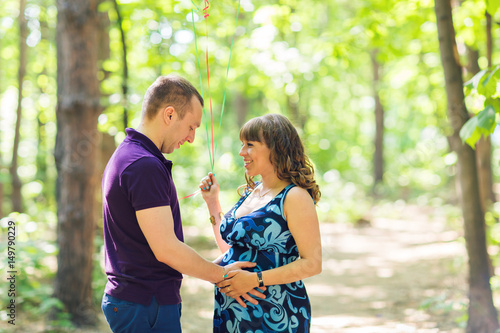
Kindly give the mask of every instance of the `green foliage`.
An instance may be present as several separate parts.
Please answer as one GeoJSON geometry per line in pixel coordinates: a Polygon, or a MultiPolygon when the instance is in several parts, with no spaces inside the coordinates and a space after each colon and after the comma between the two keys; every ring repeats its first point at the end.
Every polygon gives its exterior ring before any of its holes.
{"type": "Polygon", "coordinates": [[[474,148],[477,141],[483,136],[487,136],[493,133],[497,125],[496,117],[500,112],[500,106],[499,91],[496,89],[500,81],[500,66],[496,66],[493,70],[482,70],[470,80],[464,84],[468,95],[473,97],[476,101],[480,98],[483,102],[482,104],[484,108],[466,122],[460,131],[460,136],[462,140],[474,148]]]}
{"type": "MultiPolygon", "coordinates": [[[[16,225],[16,237],[14,246],[15,252],[14,260],[15,278],[15,295],[10,298],[7,292],[0,295],[3,304],[7,304],[11,299],[15,299],[17,312],[29,314],[31,319],[42,319],[49,316],[55,309],[59,310],[57,318],[53,323],[59,326],[72,327],[68,314],[64,312],[64,307],[60,300],[53,297],[52,279],[54,279],[57,249],[54,241],[48,241],[45,237],[49,231],[45,226],[34,221],[26,214],[10,214],[10,216],[0,220],[2,238],[6,238],[7,233],[8,221],[14,221],[16,225]]],[[[4,272],[11,270],[11,267],[7,267],[7,261],[3,259],[0,263],[0,269],[4,272]]],[[[7,253],[7,242],[0,242],[0,253],[7,253]]],[[[9,290],[8,286],[9,280],[1,282],[2,290],[9,290]]],[[[1,309],[0,314],[1,319],[7,318],[7,310],[1,309]]]]}
{"type": "MultiPolygon", "coordinates": [[[[371,67],[369,53],[376,49],[382,68],[381,96],[385,111],[386,177],[390,188],[409,187],[417,191],[426,191],[445,185],[449,166],[432,162],[441,160],[447,149],[446,145],[422,150],[418,142],[430,132],[443,137],[439,132],[444,122],[442,81],[432,7],[430,1],[341,1],[333,5],[327,2],[265,1],[242,2],[236,26],[237,1],[224,0],[211,3],[207,20],[203,18],[202,3],[186,1],[140,2],[129,1],[119,2],[126,39],[129,73],[127,97],[121,95],[123,61],[121,39],[115,10],[111,1],[104,1],[98,9],[109,16],[110,58],[103,61],[101,71],[104,112],[99,119],[99,129],[114,136],[118,144],[123,138],[123,109],[128,108],[131,127],[137,126],[140,118],[140,103],[146,88],[159,74],[178,72],[196,84],[200,81],[207,103],[203,125],[193,149],[186,149],[171,156],[179,170],[197,166],[200,170],[190,176],[189,182],[179,182],[180,193],[191,194],[200,176],[210,170],[208,158],[208,143],[205,126],[210,123],[205,55],[207,48],[211,77],[210,84],[217,146],[216,161],[229,153],[233,161],[238,161],[237,97],[245,101],[248,109],[246,119],[268,112],[279,112],[289,116],[302,130],[302,136],[320,177],[328,171],[339,171],[342,181],[356,183],[364,193],[372,186],[371,165],[373,150],[373,107],[371,67]],[[413,171],[416,166],[442,179],[421,187],[420,174],[413,171]],[[192,8],[194,12],[198,45],[199,71],[192,22],[192,8]],[[225,90],[227,99],[220,132],[218,126],[225,90]],[[235,39],[227,82],[226,73],[233,34],[235,39]],[[291,110],[290,105],[296,105],[296,112],[291,110]]],[[[38,113],[26,114],[26,123],[22,127],[22,144],[38,142],[38,148],[21,156],[23,183],[33,183],[30,189],[40,191],[27,201],[39,200],[54,210],[55,167],[51,152],[55,137],[55,46],[53,42],[56,13],[53,4],[32,0],[32,33],[41,32],[39,43],[29,49],[31,59],[27,81],[32,88],[26,92],[26,100],[32,100],[38,113]],[[36,126],[38,118],[44,126],[36,126]]],[[[0,146],[5,166],[11,149],[12,125],[15,119],[0,116],[5,131],[0,137],[0,146]]],[[[243,182],[241,169],[239,175],[232,176],[228,187],[232,189],[243,182]]],[[[16,89],[15,76],[3,81],[9,88],[16,89]]],[[[10,0],[3,5],[15,8],[14,0],[10,0]]],[[[8,89],[2,89],[4,100],[9,98],[8,89]]],[[[7,59],[15,67],[15,54],[7,59]]],[[[13,37],[11,45],[15,50],[16,41],[13,37]]]]}
{"type": "MultiPolygon", "coordinates": [[[[104,241],[103,237],[102,232],[98,232],[98,233],[95,237],[95,253],[93,257],[92,287],[93,293],[93,304],[95,308],[100,308],[101,303],[105,286],[107,282],[107,278],[104,269],[104,241]]],[[[102,227],[98,230],[102,231],[102,227]]]]}
{"type": "Polygon", "coordinates": [[[486,5],[486,9],[489,14],[493,16],[497,12],[499,7],[500,7],[500,1],[496,0],[485,0],[486,5]]]}
{"type": "MultiPolygon", "coordinates": [[[[15,221],[17,235],[14,248],[15,248],[16,291],[15,298],[17,312],[29,317],[30,320],[45,320],[47,325],[58,331],[72,330],[75,328],[71,321],[70,316],[65,310],[61,301],[53,296],[53,281],[56,271],[56,263],[57,249],[53,231],[55,227],[55,221],[47,221],[43,223],[34,221],[29,215],[13,213],[0,221],[2,239],[6,239],[8,221],[15,221]]],[[[96,237],[96,254],[94,258],[93,287],[94,307],[98,308],[101,302],[104,286],[107,281],[101,265],[101,258],[99,254],[103,243],[102,236],[96,237]]],[[[0,270],[4,272],[9,270],[6,260],[1,260],[0,265],[0,270]]],[[[3,305],[10,301],[7,293],[1,293],[0,298],[3,305]]],[[[0,242],[0,253],[7,253],[7,246],[5,242],[0,242]]],[[[0,309],[0,318],[3,320],[7,318],[7,309],[0,309]]],[[[8,290],[8,281],[4,280],[0,284],[3,290],[8,290]]]]}
{"type": "Polygon", "coordinates": [[[470,119],[466,122],[460,131],[460,135],[463,141],[467,143],[472,147],[474,147],[476,142],[480,139],[482,135],[487,136],[492,133],[496,126],[495,119],[495,111],[492,105],[488,105],[485,109],[479,112],[477,116],[470,119]]]}
{"type": "Polygon", "coordinates": [[[468,317],[467,312],[467,304],[462,301],[457,301],[449,298],[451,297],[445,293],[441,293],[433,297],[430,297],[420,304],[420,309],[427,311],[425,312],[440,313],[446,313],[452,315],[458,327],[462,328],[466,327],[468,317]],[[458,312],[460,315],[456,316],[458,312]]]}
{"type": "MultiPolygon", "coordinates": [[[[204,20],[203,1],[171,0],[118,1],[122,22],[121,27],[112,0],[100,2],[99,11],[109,17],[109,59],[101,59],[99,73],[104,111],[99,118],[99,130],[114,136],[117,145],[125,137],[123,125],[124,110],[128,109],[129,127],[137,127],[140,121],[142,95],[157,76],[175,72],[187,78],[202,90],[206,103],[202,125],[194,142],[168,156],[174,163],[173,173],[180,198],[195,193],[200,178],[212,170],[209,157],[211,110],[213,115],[216,147],[214,170],[222,187],[221,199],[223,208],[228,210],[238,197],[235,189],[245,181],[238,137],[240,122],[270,112],[283,113],[295,122],[313,163],[323,196],[317,207],[321,222],[354,222],[367,216],[377,199],[371,196],[372,189],[383,199],[445,204],[455,200],[453,177],[456,169],[456,154],[450,153],[447,138],[446,102],[432,0],[340,0],[336,1],[260,0],[243,0],[237,21],[238,0],[213,0],[204,20]],[[384,183],[373,189],[374,88],[378,90],[384,110],[384,183]],[[124,64],[120,27],[125,33],[128,71],[127,96],[122,94],[124,64]],[[380,67],[380,82],[374,87],[371,54],[375,54],[380,67]],[[207,77],[207,57],[210,71],[210,92],[207,77]]],[[[29,0],[25,15],[28,21],[28,66],[23,89],[23,111],[18,172],[22,181],[26,215],[13,215],[24,229],[20,247],[24,280],[20,280],[24,308],[35,316],[45,316],[51,307],[61,306],[51,295],[55,267],[56,199],[56,170],[53,152],[57,128],[55,113],[57,98],[56,69],[56,32],[57,12],[54,0],[29,0]]],[[[0,6],[0,180],[4,190],[3,211],[9,212],[10,177],[8,168],[11,160],[18,86],[16,75],[18,64],[18,0],[1,0],[0,6]]],[[[462,139],[473,146],[479,137],[494,132],[500,107],[497,90],[500,70],[484,70],[465,85],[469,110],[477,114],[461,131],[462,139]]],[[[486,46],[484,10],[488,11],[498,21],[498,1],[466,0],[454,12],[460,55],[465,64],[464,44],[483,50],[486,46]]],[[[207,212],[200,195],[181,201],[183,221],[188,227],[207,224],[207,212]]],[[[97,234],[94,272],[94,302],[97,307],[106,280],[101,266],[102,234],[97,234]]],[[[480,56],[480,67],[486,69],[485,56],[480,56]]],[[[500,155],[493,153],[493,159],[498,166],[500,155]]],[[[68,318],[62,317],[59,322],[64,326],[68,318]]],[[[495,182],[499,175],[495,168],[495,182]]]]}
{"type": "MultiPolygon", "coordinates": [[[[500,106],[498,85],[500,78],[499,65],[488,69],[488,64],[484,56],[478,60],[480,66],[484,69],[477,73],[474,77],[464,84],[466,96],[466,100],[469,111],[477,114],[466,122],[460,132],[461,139],[473,148],[477,142],[482,136],[486,137],[492,134],[497,126],[497,114],[500,114],[500,106]]],[[[494,21],[499,13],[500,2],[495,0],[476,0],[464,2],[457,20],[459,22],[459,32],[457,36],[458,41],[462,40],[470,46],[475,49],[481,48],[486,49],[485,19],[484,15],[485,9],[494,21]]],[[[494,29],[492,33],[494,36],[494,29]]]]}

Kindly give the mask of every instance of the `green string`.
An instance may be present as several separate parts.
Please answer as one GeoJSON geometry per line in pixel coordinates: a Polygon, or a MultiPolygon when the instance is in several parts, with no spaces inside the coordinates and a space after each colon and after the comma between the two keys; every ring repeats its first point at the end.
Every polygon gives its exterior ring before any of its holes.
{"type": "MultiPolygon", "coordinates": [[[[221,112],[218,130],[219,134],[222,126],[222,122],[225,106],[226,97],[227,93],[227,84],[229,71],[233,48],[239,16],[241,0],[238,1],[238,6],[235,25],[235,31],[231,43],[229,56],[224,87],[223,101],[222,103],[221,112]]],[[[199,73],[200,81],[200,89],[203,97],[202,79],[201,68],[198,52],[197,43],[197,35],[194,20],[194,13],[191,9],[194,35],[195,43],[196,55],[199,73]]],[[[207,138],[207,142],[210,161],[212,172],[214,172],[214,160],[212,157],[210,146],[210,142],[207,121],[205,121],[207,138]]],[[[214,150],[214,156],[217,149],[217,147],[220,137],[218,134],[214,150]]],[[[203,108],[203,115],[205,119],[206,117],[205,108],[203,108]]],[[[198,11],[199,9],[197,5],[191,0],[191,1],[198,11]]]]}
{"type": "Polygon", "coordinates": [[[199,10],[199,8],[195,3],[193,0],[191,0],[192,4],[195,6],[197,11],[199,10]]]}
{"type": "MultiPolygon", "coordinates": [[[[192,19],[193,28],[195,43],[196,57],[199,71],[200,85],[200,89],[202,96],[203,100],[204,98],[202,79],[201,68],[198,52],[197,43],[197,36],[194,19],[194,13],[191,9],[192,19]]],[[[205,107],[203,107],[203,116],[206,129],[207,141],[209,157],[212,172],[213,172],[214,166],[211,153],[208,126],[206,117],[207,117],[205,110],[205,107]]],[[[198,8],[193,1],[193,5],[198,9],[198,8]]]]}
{"type": "MultiPolygon", "coordinates": [[[[230,66],[231,57],[233,49],[233,46],[236,34],[236,30],[237,28],[239,15],[240,7],[241,0],[239,0],[236,18],[235,27],[235,31],[231,43],[229,56],[226,74],[226,77],[224,86],[223,103],[222,103],[220,119],[218,131],[220,135],[220,131],[224,112],[226,98],[227,86],[228,75],[230,66]]],[[[215,146],[215,152],[217,149],[217,147],[220,137],[218,134],[215,146]]]]}

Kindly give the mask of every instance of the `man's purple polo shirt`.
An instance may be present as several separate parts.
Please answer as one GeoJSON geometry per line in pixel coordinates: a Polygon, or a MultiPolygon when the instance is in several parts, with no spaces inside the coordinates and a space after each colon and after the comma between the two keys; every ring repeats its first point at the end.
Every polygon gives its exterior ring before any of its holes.
{"type": "Polygon", "coordinates": [[[170,206],[173,216],[175,233],[178,239],[184,241],[178,200],[174,183],[171,174],[172,162],[167,160],[151,140],[144,135],[132,129],[126,129],[127,136],[111,157],[104,172],[102,181],[103,201],[103,218],[105,249],[105,270],[108,278],[105,293],[117,298],[132,302],[149,305],[154,295],[160,305],[181,303],[180,290],[182,274],[163,263],[158,261],[149,246],[139,226],[135,211],[160,206],[170,206]]]}

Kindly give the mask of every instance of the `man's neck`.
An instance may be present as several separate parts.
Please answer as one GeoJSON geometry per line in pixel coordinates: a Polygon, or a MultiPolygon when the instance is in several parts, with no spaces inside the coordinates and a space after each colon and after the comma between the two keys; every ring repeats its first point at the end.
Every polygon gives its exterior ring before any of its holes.
{"type": "Polygon", "coordinates": [[[149,138],[156,146],[161,152],[161,143],[162,141],[153,129],[145,123],[141,122],[137,128],[136,131],[137,131],[142,134],[149,138]]]}

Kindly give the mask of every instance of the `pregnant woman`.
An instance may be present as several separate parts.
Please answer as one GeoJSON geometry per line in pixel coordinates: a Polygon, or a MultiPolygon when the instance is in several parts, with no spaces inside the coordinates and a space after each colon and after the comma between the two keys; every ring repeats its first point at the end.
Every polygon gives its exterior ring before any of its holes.
{"type": "Polygon", "coordinates": [[[247,333],[252,332],[309,332],[311,323],[311,308],[308,296],[302,279],[319,274],[322,268],[321,239],[315,205],[320,200],[320,192],[315,180],[313,167],[304,151],[304,147],[296,130],[286,117],[274,113],[249,120],[240,131],[241,148],[240,155],[244,160],[246,184],[240,187],[241,198],[226,214],[222,213],[219,197],[220,188],[214,175],[210,174],[201,181],[200,187],[211,216],[216,242],[223,253],[218,263],[225,266],[237,261],[250,261],[258,264],[247,271],[230,272],[224,281],[220,282],[215,289],[214,333],[237,332],[247,333]],[[267,295],[255,305],[247,301],[242,301],[240,297],[255,288],[267,295]],[[253,181],[255,176],[260,176],[260,182],[253,181]]]}

